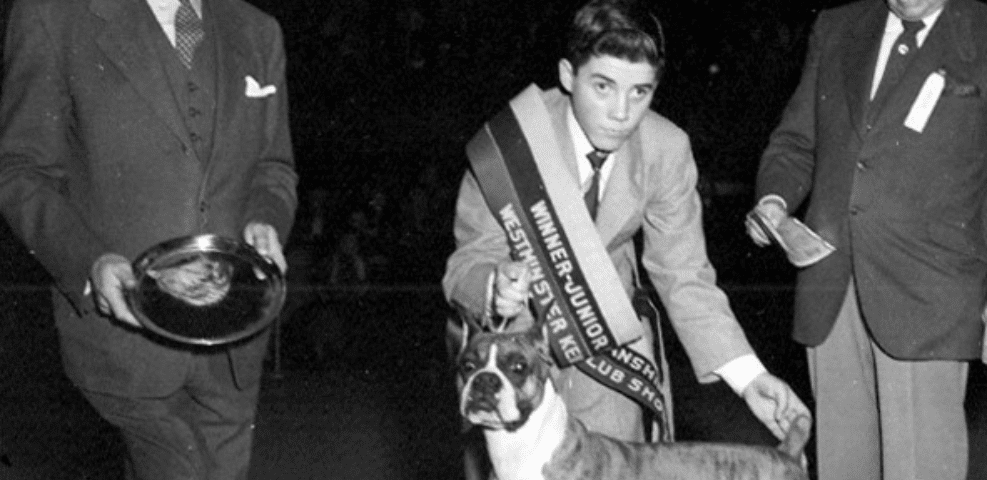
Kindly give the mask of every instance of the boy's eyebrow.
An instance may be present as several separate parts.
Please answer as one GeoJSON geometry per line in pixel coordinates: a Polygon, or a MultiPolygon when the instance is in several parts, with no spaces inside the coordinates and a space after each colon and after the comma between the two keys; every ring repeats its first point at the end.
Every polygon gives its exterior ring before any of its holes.
{"type": "MultiPolygon", "coordinates": [[[[595,72],[591,74],[591,77],[603,80],[607,82],[613,84],[617,84],[616,80],[606,75],[599,73],[595,72]]],[[[641,83],[633,85],[636,88],[640,88],[655,89],[657,85],[656,81],[651,82],[641,83]]]]}
{"type": "Polygon", "coordinates": [[[591,76],[596,78],[601,79],[610,83],[617,83],[615,79],[611,78],[608,76],[601,73],[592,73],[591,76]]]}

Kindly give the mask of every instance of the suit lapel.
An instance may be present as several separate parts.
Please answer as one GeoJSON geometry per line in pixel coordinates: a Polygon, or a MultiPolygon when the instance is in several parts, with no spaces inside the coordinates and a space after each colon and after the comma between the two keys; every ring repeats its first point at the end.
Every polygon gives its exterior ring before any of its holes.
{"type": "Polygon", "coordinates": [[[240,15],[227,0],[204,0],[204,4],[209,3],[209,12],[215,17],[213,22],[215,35],[217,74],[217,108],[215,118],[215,143],[212,150],[212,157],[216,158],[217,152],[225,151],[223,144],[226,139],[237,138],[237,134],[227,134],[226,130],[230,127],[238,106],[243,100],[245,93],[246,75],[250,74],[263,84],[267,79],[257,77],[264,72],[248,72],[251,64],[249,55],[244,48],[252,42],[246,35],[247,30],[240,15]]]}
{"type": "Polygon", "coordinates": [[[603,243],[608,246],[611,241],[622,231],[629,220],[637,214],[637,206],[642,195],[639,175],[642,155],[640,133],[638,132],[631,136],[615,154],[614,163],[600,204],[596,223],[603,243]]]}
{"type": "Polygon", "coordinates": [[[941,15],[913,60],[908,65],[900,80],[890,92],[887,99],[875,118],[875,124],[890,120],[897,122],[904,118],[911,106],[928,75],[940,67],[943,60],[943,52],[946,41],[944,32],[946,17],[941,15]]]}
{"type": "Polygon", "coordinates": [[[843,51],[847,52],[843,59],[843,68],[849,115],[859,136],[863,137],[866,131],[867,115],[875,67],[888,11],[883,2],[872,2],[873,6],[867,10],[854,25],[850,33],[844,40],[843,51]]]}
{"type": "Polygon", "coordinates": [[[91,11],[106,22],[106,27],[97,37],[96,42],[110,61],[125,75],[138,93],[182,141],[189,144],[188,133],[176,103],[163,67],[150,41],[150,36],[160,33],[151,29],[157,25],[145,20],[149,15],[153,21],[153,16],[144,0],[93,0],[90,6],[91,11]]]}

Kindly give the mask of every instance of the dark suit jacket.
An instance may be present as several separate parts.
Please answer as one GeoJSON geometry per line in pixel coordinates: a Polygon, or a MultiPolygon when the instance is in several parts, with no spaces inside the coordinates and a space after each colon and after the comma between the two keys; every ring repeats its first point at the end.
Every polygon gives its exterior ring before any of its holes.
{"type": "MultiPolygon", "coordinates": [[[[644,248],[641,259],[691,360],[697,376],[704,381],[718,380],[713,371],[733,359],[753,352],[734,316],[724,293],[716,287],[716,274],[707,257],[701,221],[701,202],[696,189],[697,170],[687,135],[670,121],[653,112],[648,112],[637,130],[615,154],[615,162],[599,207],[596,227],[626,291],[633,293],[638,262],[633,239],[636,232],[644,230],[644,248]]],[[[479,314],[483,313],[488,277],[499,262],[510,259],[505,234],[488,208],[473,174],[468,171],[461,183],[454,226],[457,248],[449,260],[443,283],[447,298],[479,314]]],[[[578,168],[566,117],[570,104],[569,97],[554,89],[542,93],[563,158],[574,182],[578,177],[578,168]]]]}
{"type": "MultiPolygon", "coordinates": [[[[0,124],[0,208],[7,222],[54,279],[56,316],[67,373],[82,388],[121,394],[155,395],[173,391],[183,381],[190,352],[168,347],[150,336],[96,315],[92,299],[82,293],[95,258],[112,251],[132,259],[152,245],[174,237],[202,233],[219,234],[240,240],[246,223],[255,220],[273,225],[284,240],[291,226],[296,204],[296,177],[288,128],[284,54],[281,32],[275,20],[241,0],[205,0],[216,21],[217,82],[213,149],[209,158],[198,158],[153,42],[154,35],[164,35],[144,0],[24,0],[14,4],[7,32],[0,124]],[[264,85],[275,85],[277,93],[261,99],[245,96],[247,75],[264,85]]],[[[229,350],[240,386],[256,383],[265,349],[266,335],[229,350]]]]}
{"type": "Polygon", "coordinates": [[[814,27],[802,79],[763,155],[757,185],[758,197],[773,193],[784,198],[793,212],[808,198],[805,222],[838,248],[832,256],[799,272],[794,329],[794,339],[811,346],[820,344],[831,329],[852,274],[857,285],[862,313],[873,338],[891,356],[902,359],[963,359],[979,357],[982,327],[980,317],[987,287],[987,249],[984,238],[984,206],[987,195],[987,13],[987,7],[972,0],[950,0],[902,78],[882,108],[868,110],[870,88],[888,10],[882,0],[866,0],[821,13],[814,27]],[[940,70],[946,73],[946,87],[921,134],[904,126],[905,118],[929,74],[940,70]]]}

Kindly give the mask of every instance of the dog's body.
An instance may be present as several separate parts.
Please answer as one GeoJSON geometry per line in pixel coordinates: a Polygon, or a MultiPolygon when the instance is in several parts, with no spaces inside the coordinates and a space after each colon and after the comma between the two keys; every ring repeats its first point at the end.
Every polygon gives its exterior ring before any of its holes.
{"type": "Polygon", "coordinates": [[[498,480],[669,479],[803,480],[808,478],[798,460],[808,439],[811,420],[802,416],[794,422],[784,442],[776,449],[770,447],[705,443],[637,443],[623,442],[586,430],[582,423],[569,415],[550,378],[550,358],[540,332],[533,330],[519,333],[480,332],[473,335],[465,334],[458,360],[461,415],[472,424],[483,427],[491,462],[498,480]]]}

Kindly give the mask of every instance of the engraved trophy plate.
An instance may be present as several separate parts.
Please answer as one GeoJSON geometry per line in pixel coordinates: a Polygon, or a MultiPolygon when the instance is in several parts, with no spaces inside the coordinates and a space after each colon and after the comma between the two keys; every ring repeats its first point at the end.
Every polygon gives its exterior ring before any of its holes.
{"type": "Polygon", "coordinates": [[[133,267],[137,282],[136,288],[127,291],[127,300],[138,321],[147,329],[166,338],[186,344],[208,346],[230,343],[252,336],[270,325],[279,312],[285,298],[285,281],[277,266],[263,257],[252,246],[215,235],[198,235],[169,240],[152,247],[135,260],[133,267]]]}

